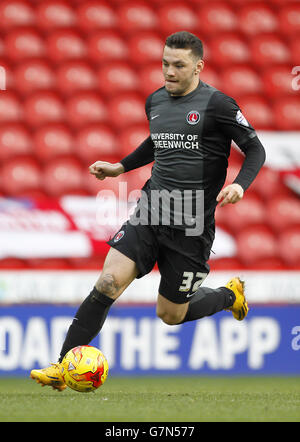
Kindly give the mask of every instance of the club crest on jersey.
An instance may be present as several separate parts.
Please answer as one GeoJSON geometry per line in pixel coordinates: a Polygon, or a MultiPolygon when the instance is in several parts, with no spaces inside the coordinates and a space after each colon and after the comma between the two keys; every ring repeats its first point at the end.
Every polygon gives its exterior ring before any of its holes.
{"type": "Polygon", "coordinates": [[[114,238],[114,242],[118,242],[124,235],[126,233],[122,230],[123,231],[118,232],[114,238]]]}
{"type": "Polygon", "coordinates": [[[197,111],[193,111],[195,110],[188,112],[186,119],[189,124],[193,125],[197,124],[200,120],[200,113],[197,111]]]}

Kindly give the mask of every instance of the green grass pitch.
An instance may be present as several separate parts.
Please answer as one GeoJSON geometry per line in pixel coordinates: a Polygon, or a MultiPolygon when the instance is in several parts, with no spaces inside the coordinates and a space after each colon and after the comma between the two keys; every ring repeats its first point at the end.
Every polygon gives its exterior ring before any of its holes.
{"type": "Polygon", "coordinates": [[[92,393],[79,393],[68,389],[63,392],[57,392],[48,387],[42,387],[30,379],[0,378],[0,422],[19,422],[24,421],[39,422],[71,421],[126,422],[184,422],[233,421],[252,422],[285,421],[300,422],[300,377],[158,377],[116,377],[110,376],[100,389],[92,393]]]}

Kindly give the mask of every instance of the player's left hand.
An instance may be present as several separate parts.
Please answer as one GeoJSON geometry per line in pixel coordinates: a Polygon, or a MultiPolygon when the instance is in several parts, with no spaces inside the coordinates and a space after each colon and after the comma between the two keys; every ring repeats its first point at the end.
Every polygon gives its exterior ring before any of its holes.
{"type": "Polygon", "coordinates": [[[238,184],[234,183],[229,185],[222,189],[218,195],[216,200],[219,202],[221,201],[220,207],[222,207],[229,203],[235,204],[235,203],[239,201],[243,198],[244,192],[243,188],[238,184]]]}

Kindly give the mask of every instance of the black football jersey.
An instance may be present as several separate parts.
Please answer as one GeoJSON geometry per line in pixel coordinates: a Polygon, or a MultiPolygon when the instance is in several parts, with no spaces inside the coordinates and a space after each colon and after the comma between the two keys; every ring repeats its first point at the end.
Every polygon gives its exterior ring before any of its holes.
{"type": "MultiPolygon", "coordinates": [[[[204,231],[211,226],[214,230],[214,214],[217,203],[216,198],[223,186],[225,181],[232,140],[240,146],[257,136],[255,130],[245,118],[235,100],[210,85],[200,81],[198,87],[190,93],[184,96],[171,96],[163,86],[147,98],[145,107],[154,151],[154,163],[151,177],[144,190],[172,191],[185,192],[185,198],[193,200],[193,208],[187,224],[173,221],[176,217],[174,200],[171,218],[171,225],[180,228],[192,225],[195,213],[195,203],[197,198],[203,199],[199,206],[203,208],[204,231]]],[[[143,205],[142,200],[139,205],[143,205]]]]}

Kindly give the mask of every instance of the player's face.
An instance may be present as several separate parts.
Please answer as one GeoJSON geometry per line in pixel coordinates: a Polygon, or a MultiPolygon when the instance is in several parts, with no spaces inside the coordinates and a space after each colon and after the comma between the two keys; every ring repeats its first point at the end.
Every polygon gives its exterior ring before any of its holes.
{"type": "Polygon", "coordinates": [[[165,46],[163,54],[162,65],[163,73],[165,80],[165,89],[172,95],[177,96],[186,95],[197,87],[199,82],[199,73],[203,70],[204,61],[195,59],[190,49],[182,49],[172,48],[165,46]]]}

